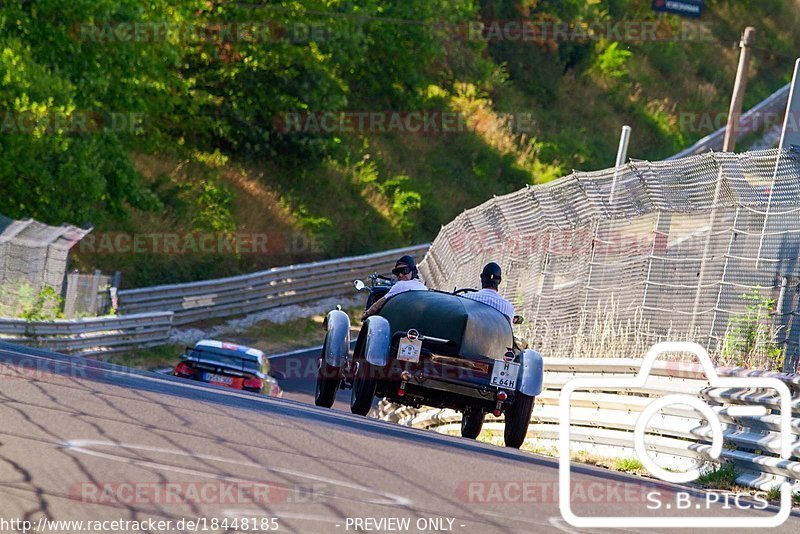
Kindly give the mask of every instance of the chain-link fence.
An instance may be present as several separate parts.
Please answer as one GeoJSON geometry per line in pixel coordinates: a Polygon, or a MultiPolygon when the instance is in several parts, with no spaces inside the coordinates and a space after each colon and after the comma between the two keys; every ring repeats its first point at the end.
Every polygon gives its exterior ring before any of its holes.
{"type": "Polygon", "coordinates": [[[113,276],[106,275],[97,270],[91,274],[83,274],[76,272],[67,274],[63,294],[63,314],[65,318],[90,317],[104,315],[115,311],[116,305],[112,301],[119,283],[113,276]]]}
{"type": "MultiPolygon", "coordinates": [[[[62,294],[69,249],[90,231],[67,225],[56,227],[47,225],[30,219],[22,220],[13,220],[0,215],[0,316],[17,316],[23,308],[30,307],[32,302],[39,298],[43,289],[50,288],[54,297],[62,294]]],[[[50,298],[51,303],[56,301],[50,298]]]]}
{"type": "Polygon", "coordinates": [[[483,263],[496,261],[505,269],[501,291],[527,320],[520,332],[549,356],[602,357],[641,356],[656,340],[692,339],[706,345],[722,363],[767,368],[796,369],[800,326],[793,328],[800,291],[800,150],[790,149],[741,153],[712,153],[664,162],[635,161],[617,169],[575,173],[548,184],[533,186],[489,201],[458,216],[440,232],[420,268],[427,284],[435,288],[476,287],[483,263]]]}

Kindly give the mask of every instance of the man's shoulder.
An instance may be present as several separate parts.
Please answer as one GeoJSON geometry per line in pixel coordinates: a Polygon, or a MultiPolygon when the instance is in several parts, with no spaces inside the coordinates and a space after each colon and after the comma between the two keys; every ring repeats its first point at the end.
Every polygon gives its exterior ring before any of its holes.
{"type": "Polygon", "coordinates": [[[426,290],[428,289],[421,281],[417,280],[402,280],[396,282],[391,288],[386,296],[393,296],[399,293],[408,291],[419,290],[426,290]]]}
{"type": "Polygon", "coordinates": [[[480,293],[481,295],[485,295],[490,299],[496,302],[501,303],[508,308],[513,309],[513,304],[505,298],[498,292],[490,289],[482,289],[480,293]]]}
{"type": "Polygon", "coordinates": [[[488,288],[483,288],[474,294],[482,296],[486,296],[492,299],[499,300],[505,300],[499,292],[488,288]]]}

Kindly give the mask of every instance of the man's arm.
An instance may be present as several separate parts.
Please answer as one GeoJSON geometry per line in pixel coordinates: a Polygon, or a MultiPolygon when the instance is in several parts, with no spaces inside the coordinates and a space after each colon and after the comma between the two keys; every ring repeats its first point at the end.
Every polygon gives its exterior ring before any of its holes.
{"type": "Polygon", "coordinates": [[[384,296],[379,299],[367,310],[366,310],[362,316],[362,320],[363,320],[372,315],[378,314],[386,301],[390,298],[404,291],[404,284],[402,281],[394,284],[384,296]]]}
{"type": "Polygon", "coordinates": [[[368,309],[362,314],[362,321],[366,319],[370,316],[374,315],[380,312],[388,297],[384,296],[379,299],[368,309]]]}

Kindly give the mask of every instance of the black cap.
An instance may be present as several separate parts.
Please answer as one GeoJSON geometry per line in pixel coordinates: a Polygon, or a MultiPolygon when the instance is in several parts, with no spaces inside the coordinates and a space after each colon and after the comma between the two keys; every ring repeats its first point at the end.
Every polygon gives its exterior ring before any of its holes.
{"type": "Polygon", "coordinates": [[[395,266],[396,267],[401,264],[403,264],[411,268],[413,278],[418,278],[418,271],[416,263],[413,257],[409,255],[405,255],[398,259],[395,266]]]}
{"type": "Polygon", "coordinates": [[[491,262],[486,264],[480,276],[483,288],[491,287],[497,288],[502,279],[502,272],[500,267],[497,263],[491,262]]]}

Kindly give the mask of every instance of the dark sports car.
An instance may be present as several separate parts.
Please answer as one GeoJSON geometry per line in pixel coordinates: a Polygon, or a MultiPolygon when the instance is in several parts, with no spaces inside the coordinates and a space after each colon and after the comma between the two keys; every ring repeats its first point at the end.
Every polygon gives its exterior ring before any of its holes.
{"type": "Polygon", "coordinates": [[[256,392],[275,397],[282,397],[283,392],[275,378],[271,375],[269,361],[261,350],[240,345],[213,340],[201,340],[192,348],[187,348],[173,372],[174,376],[206,382],[235,389],[256,392]]]}
{"type": "MultiPolygon", "coordinates": [[[[453,294],[435,291],[411,291],[389,298],[379,315],[370,316],[362,325],[353,353],[349,352],[350,323],[347,314],[338,310],[330,311],[325,322],[327,331],[319,364],[316,393],[316,405],[331,407],[339,387],[351,388],[351,412],[363,415],[368,413],[376,396],[406,405],[451,408],[462,412],[462,437],[475,438],[479,434],[486,413],[505,414],[505,442],[507,446],[520,448],[526,435],[535,396],[541,391],[543,369],[542,356],[536,351],[516,347],[511,325],[503,314],[488,305],[453,294]]],[[[379,293],[385,293],[385,286],[380,286],[379,293]]],[[[376,300],[373,293],[369,301],[376,300]]]]}

